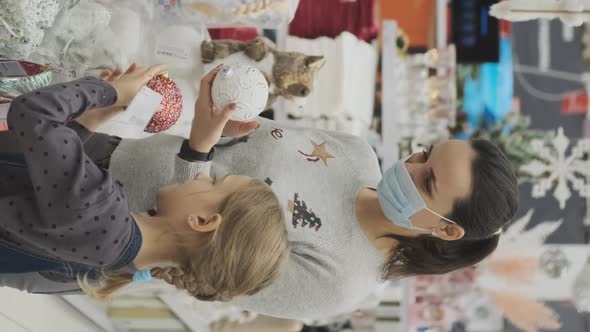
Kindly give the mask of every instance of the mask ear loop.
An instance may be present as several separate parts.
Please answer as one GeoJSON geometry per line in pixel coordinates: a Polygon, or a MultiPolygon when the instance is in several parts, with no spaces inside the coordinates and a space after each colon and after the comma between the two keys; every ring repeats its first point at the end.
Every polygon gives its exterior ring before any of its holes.
{"type": "MultiPolygon", "coordinates": [[[[428,235],[435,236],[436,236],[436,232],[434,230],[430,230],[418,227],[414,227],[413,225],[412,229],[415,230],[423,231],[431,233],[428,235]]],[[[426,235],[425,233],[424,235],[426,235]]]]}
{"type": "Polygon", "coordinates": [[[446,221],[452,224],[457,225],[459,225],[454,221],[449,219],[441,215],[427,207],[425,209],[432,213],[433,214],[446,221]]]}
{"type": "MultiPolygon", "coordinates": [[[[426,209],[435,215],[448,222],[455,225],[459,225],[457,223],[445,217],[426,207],[426,209]]],[[[503,232],[503,228],[501,227],[491,236],[501,235],[503,232]]],[[[433,230],[432,235],[435,236],[435,232],[433,230]]],[[[423,229],[419,229],[421,230],[428,231],[424,229],[423,229]]]]}
{"type": "MultiPolygon", "coordinates": [[[[444,220],[449,223],[453,224],[454,225],[459,225],[454,221],[449,219],[441,215],[427,207],[425,209],[431,213],[444,220]]],[[[436,232],[434,231],[432,231],[431,235],[436,237],[436,232]]],[[[426,231],[428,230],[422,229],[426,231]]]]}
{"type": "Polygon", "coordinates": [[[432,230],[433,231],[429,230],[420,228],[412,228],[415,230],[419,230],[427,232],[431,232],[427,234],[426,233],[424,234],[420,234],[423,235],[428,235],[433,237],[437,237],[437,236],[436,232],[432,230]]]}

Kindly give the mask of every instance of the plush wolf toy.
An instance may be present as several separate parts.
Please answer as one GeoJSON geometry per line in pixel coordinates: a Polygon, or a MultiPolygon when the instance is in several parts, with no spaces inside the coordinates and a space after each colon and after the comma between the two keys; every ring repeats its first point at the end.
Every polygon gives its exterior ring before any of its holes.
{"type": "Polygon", "coordinates": [[[296,52],[284,52],[276,50],[268,39],[258,38],[248,42],[244,42],[233,40],[222,40],[204,41],[201,45],[201,53],[202,61],[205,65],[205,73],[221,63],[228,64],[239,62],[254,66],[261,70],[269,83],[270,89],[269,100],[266,109],[269,109],[279,96],[283,97],[300,105],[304,104],[305,98],[312,92],[316,75],[325,62],[324,56],[307,55],[296,52]]]}

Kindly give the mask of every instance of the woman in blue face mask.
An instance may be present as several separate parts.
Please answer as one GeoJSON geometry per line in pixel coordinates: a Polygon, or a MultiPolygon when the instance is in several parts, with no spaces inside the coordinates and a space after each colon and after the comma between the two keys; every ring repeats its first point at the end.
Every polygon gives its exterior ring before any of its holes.
{"type": "MultiPolygon", "coordinates": [[[[501,227],[515,214],[517,207],[517,180],[509,162],[497,147],[486,141],[449,141],[435,145],[423,153],[411,156],[383,174],[373,150],[363,139],[345,134],[301,127],[260,118],[249,123],[229,122],[223,131],[224,138],[211,150],[195,156],[187,152],[186,157],[212,159],[211,175],[219,181],[229,174],[246,175],[263,181],[270,186],[282,205],[291,247],[290,259],[281,276],[266,289],[252,296],[244,296],[231,303],[241,308],[270,316],[297,319],[314,319],[353,311],[375,291],[384,279],[397,279],[416,274],[440,274],[477,263],[491,253],[497,245],[501,227]]],[[[150,210],[156,216],[166,213],[165,209],[155,206],[158,190],[170,180],[176,154],[184,149],[183,137],[159,134],[140,140],[122,139],[92,132],[108,115],[109,110],[102,110],[103,114],[92,113],[76,119],[73,127],[85,142],[85,150],[94,161],[123,183],[131,210],[142,211],[150,210]]],[[[26,280],[24,276],[4,278],[0,274],[0,284],[26,280]]],[[[34,291],[58,291],[63,285],[47,284],[47,288],[34,291]]]]}
{"type": "Polygon", "coordinates": [[[424,274],[442,274],[477,263],[493,252],[497,246],[504,224],[514,216],[518,207],[517,178],[509,162],[497,147],[484,140],[468,141],[449,141],[435,145],[421,153],[412,155],[398,162],[386,172],[376,192],[365,190],[359,196],[359,200],[379,205],[382,211],[372,208],[358,210],[360,222],[368,229],[378,230],[369,235],[382,252],[389,250],[390,254],[384,272],[386,278],[392,278],[424,274]],[[381,229],[371,224],[375,222],[382,225],[381,229]]]}

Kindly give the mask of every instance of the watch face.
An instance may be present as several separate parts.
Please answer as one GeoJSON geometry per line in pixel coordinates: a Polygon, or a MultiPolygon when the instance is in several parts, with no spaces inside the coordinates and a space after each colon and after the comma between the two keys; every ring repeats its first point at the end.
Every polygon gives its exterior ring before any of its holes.
{"type": "Polygon", "coordinates": [[[203,153],[199,151],[192,150],[187,141],[185,141],[182,146],[181,148],[181,152],[180,157],[186,160],[193,161],[208,161],[212,160],[214,150],[213,148],[207,153],[203,153]]]}

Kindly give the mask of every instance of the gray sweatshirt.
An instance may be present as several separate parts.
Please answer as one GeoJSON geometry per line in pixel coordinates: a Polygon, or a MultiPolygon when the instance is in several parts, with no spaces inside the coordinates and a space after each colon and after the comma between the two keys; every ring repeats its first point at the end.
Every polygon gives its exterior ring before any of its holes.
{"type": "MultiPolygon", "coordinates": [[[[344,134],[297,127],[260,118],[261,127],[247,138],[233,140],[218,145],[211,168],[211,175],[218,178],[229,174],[250,176],[267,182],[283,204],[292,251],[286,270],[271,286],[252,296],[246,296],[233,300],[232,304],[251,311],[272,316],[296,319],[311,319],[349,312],[354,309],[378,286],[385,259],[366,238],[355,217],[355,202],[358,191],[366,187],[376,187],[381,177],[378,161],[371,147],[359,138],[344,134]]],[[[123,182],[133,209],[144,210],[154,207],[157,189],[166,183],[166,178],[173,168],[171,156],[182,142],[182,138],[159,134],[142,140],[123,140],[112,156],[110,170],[115,177],[123,182]]]]}

